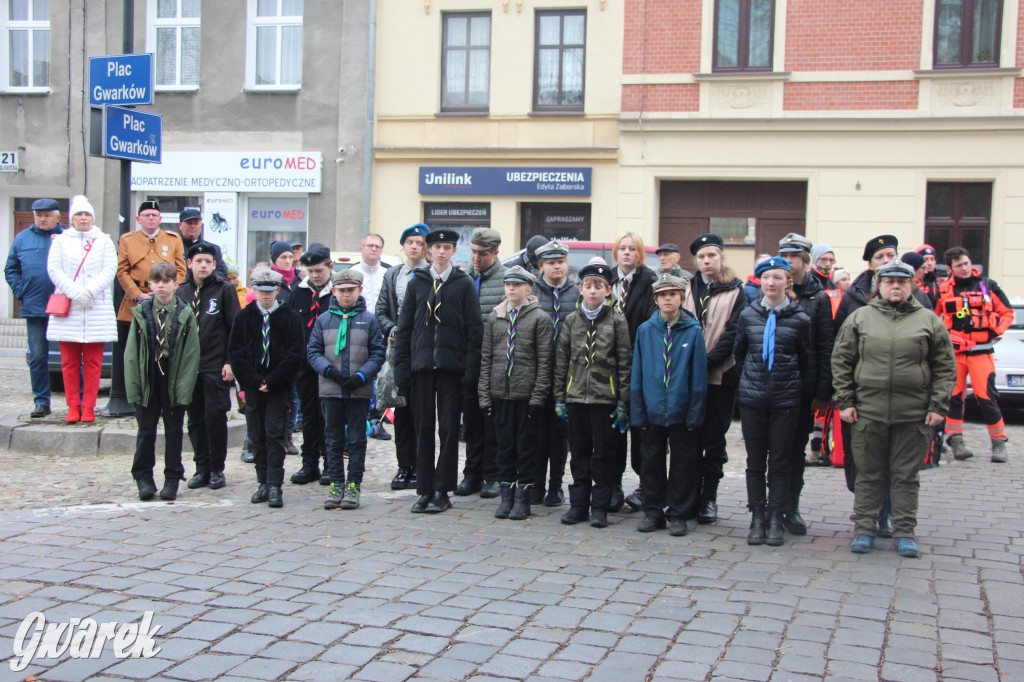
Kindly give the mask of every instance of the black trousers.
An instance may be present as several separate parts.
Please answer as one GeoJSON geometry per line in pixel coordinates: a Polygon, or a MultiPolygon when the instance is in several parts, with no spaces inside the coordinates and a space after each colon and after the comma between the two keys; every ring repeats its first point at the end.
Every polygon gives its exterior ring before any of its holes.
{"type": "Polygon", "coordinates": [[[780,410],[768,410],[740,407],[742,431],[747,453],[746,478],[749,508],[767,505],[773,510],[784,511],[789,503],[790,471],[790,450],[798,419],[798,409],[780,410]],[[766,481],[768,490],[766,495],[766,481]]]}
{"type": "Polygon", "coordinates": [[[529,400],[512,400],[494,399],[492,420],[498,445],[496,460],[498,472],[497,480],[503,482],[515,482],[521,485],[529,485],[533,483],[537,436],[536,425],[529,415],[529,400]]]}
{"type": "Polygon", "coordinates": [[[567,407],[570,433],[571,453],[570,465],[573,481],[569,486],[570,505],[574,507],[607,510],[613,489],[620,473],[617,467],[614,436],[619,433],[612,428],[612,421],[609,416],[615,409],[614,405],[605,404],[593,405],[570,403],[567,407]]]}
{"type": "Polygon", "coordinates": [[[460,374],[442,370],[430,370],[412,373],[410,403],[414,416],[416,435],[417,473],[417,493],[421,495],[454,491],[457,485],[459,421],[459,401],[454,397],[460,395],[460,374]],[[440,447],[435,461],[435,425],[440,441],[440,447]]]}
{"type": "Polygon", "coordinates": [[[461,398],[462,406],[462,417],[466,446],[466,455],[463,476],[489,482],[497,480],[498,471],[496,463],[497,441],[492,421],[480,407],[478,398],[475,392],[472,396],[461,398]]]}
{"type": "Polygon", "coordinates": [[[193,447],[196,473],[223,472],[225,467],[227,448],[227,413],[231,406],[230,391],[231,384],[223,382],[219,374],[213,375],[205,374],[198,377],[194,391],[192,401],[188,408],[188,435],[193,447]]]}
{"type": "Polygon", "coordinates": [[[726,445],[726,435],[731,425],[736,391],[734,387],[725,387],[718,385],[709,385],[707,391],[705,421],[698,435],[698,451],[700,458],[699,466],[701,474],[700,497],[702,501],[716,501],[719,482],[724,474],[724,467],[728,460],[726,445]]]}
{"type": "MultiPolygon", "coordinates": [[[[643,450],[643,434],[639,427],[630,426],[625,434],[620,433],[617,429],[613,429],[615,444],[615,452],[614,450],[616,478],[615,484],[621,486],[627,463],[627,451],[628,453],[628,462],[633,471],[639,476],[642,472],[643,450]]],[[[607,416],[610,425],[612,421],[612,415],[615,410],[614,406],[607,416]]]]}
{"type": "Polygon", "coordinates": [[[398,468],[413,470],[416,466],[416,436],[414,420],[412,409],[408,406],[394,408],[394,436],[398,468]]]}
{"type": "Polygon", "coordinates": [[[697,432],[689,430],[684,424],[665,427],[652,425],[642,429],[644,456],[641,477],[641,485],[645,493],[645,515],[656,518],[685,519],[689,511],[698,503],[700,482],[698,469],[697,432]]]}
{"type": "MultiPolygon", "coordinates": [[[[361,485],[365,469],[365,461],[367,445],[366,422],[370,399],[358,399],[324,398],[317,407],[317,413],[322,412],[326,426],[327,465],[325,470],[331,481],[340,485],[350,482],[361,485]],[[344,453],[348,449],[348,470],[346,478],[344,453]]],[[[303,418],[305,422],[307,411],[303,407],[303,418]]]]}
{"type": "Polygon", "coordinates": [[[792,508],[796,506],[804,484],[804,476],[806,465],[806,457],[805,450],[814,426],[814,414],[811,408],[812,400],[809,396],[801,399],[801,403],[798,411],[796,425],[790,449],[790,473],[789,504],[787,508],[792,508]]]}
{"type": "Polygon", "coordinates": [[[265,393],[255,390],[246,392],[247,406],[251,415],[250,446],[259,483],[278,487],[283,484],[284,476],[285,444],[285,425],[293,392],[289,389],[275,393],[265,393]]]}
{"type": "Polygon", "coordinates": [[[184,478],[184,471],[181,454],[182,450],[183,428],[186,406],[171,406],[167,376],[154,369],[150,373],[150,399],[147,405],[135,404],[138,429],[132,472],[133,478],[151,477],[155,464],[155,445],[157,428],[161,418],[163,419],[165,439],[164,465],[164,476],[166,480],[180,480],[184,478]]]}
{"type": "Polygon", "coordinates": [[[302,445],[301,450],[302,466],[308,469],[315,468],[319,470],[321,459],[326,459],[325,434],[325,425],[319,397],[319,376],[304,362],[296,376],[296,390],[300,401],[302,417],[302,445]]]}
{"type": "Polygon", "coordinates": [[[547,479],[549,490],[559,490],[562,485],[568,453],[568,424],[554,413],[554,397],[550,394],[545,403],[544,408],[537,420],[535,457],[534,462],[534,485],[539,489],[544,488],[547,479]]]}

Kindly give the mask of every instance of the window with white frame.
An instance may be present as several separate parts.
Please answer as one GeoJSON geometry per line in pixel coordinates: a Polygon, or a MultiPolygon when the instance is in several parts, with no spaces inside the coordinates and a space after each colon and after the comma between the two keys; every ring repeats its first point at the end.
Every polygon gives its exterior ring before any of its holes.
{"type": "Polygon", "coordinates": [[[149,0],[147,39],[149,51],[155,53],[155,84],[158,89],[193,89],[199,86],[200,43],[200,0],[149,0]]]}
{"type": "Polygon", "coordinates": [[[1,0],[0,5],[0,28],[2,32],[0,39],[0,64],[2,71],[0,78],[0,89],[11,91],[47,91],[50,83],[50,35],[49,0],[1,0]]]}
{"type": "Polygon", "coordinates": [[[249,0],[249,21],[247,63],[247,86],[256,89],[297,89],[301,86],[302,68],[302,22],[303,0],[249,0]]]}

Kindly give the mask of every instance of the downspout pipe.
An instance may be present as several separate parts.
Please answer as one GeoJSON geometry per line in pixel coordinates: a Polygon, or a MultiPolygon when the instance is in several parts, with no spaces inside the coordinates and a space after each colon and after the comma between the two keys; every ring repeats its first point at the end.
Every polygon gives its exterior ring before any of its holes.
{"type": "Polygon", "coordinates": [[[372,178],[374,158],[373,144],[374,132],[375,70],[376,0],[369,0],[368,14],[368,46],[366,108],[364,151],[364,187],[363,210],[363,235],[369,234],[370,230],[371,196],[372,192],[372,178]]]}

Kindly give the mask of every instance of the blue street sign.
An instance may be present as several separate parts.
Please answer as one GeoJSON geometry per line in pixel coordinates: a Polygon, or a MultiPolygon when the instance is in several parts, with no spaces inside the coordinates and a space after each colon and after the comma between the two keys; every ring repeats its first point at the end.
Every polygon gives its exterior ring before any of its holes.
{"type": "Polygon", "coordinates": [[[155,84],[155,74],[152,54],[123,54],[90,58],[90,78],[89,87],[90,105],[95,107],[107,105],[131,106],[152,104],[155,84]]]}
{"type": "Polygon", "coordinates": [[[419,167],[419,193],[426,194],[548,195],[564,195],[589,196],[591,192],[592,169],[588,167],[419,167]]]}
{"type": "Polygon", "coordinates": [[[104,107],[103,126],[103,156],[150,163],[161,163],[161,143],[162,119],[160,115],[145,113],[135,110],[110,106],[104,107]]]}

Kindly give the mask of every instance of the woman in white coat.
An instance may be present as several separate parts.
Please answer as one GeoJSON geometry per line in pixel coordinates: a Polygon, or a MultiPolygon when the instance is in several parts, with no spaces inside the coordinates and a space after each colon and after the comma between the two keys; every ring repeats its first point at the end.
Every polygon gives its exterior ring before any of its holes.
{"type": "Polygon", "coordinates": [[[57,291],[66,295],[72,300],[67,317],[50,315],[46,339],[60,342],[63,375],[68,412],[66,422],[93,422],[105,342],[117,340],[117,333],[111,288],[117,265],[116,249],[110,237],[94,225],[96,212],[85,196],[73,197],[69,211],[73,228],[54,238],[47,262],[47,272],[57,291]],[[85,378],[80,387],[80,374],[85,378]]]}

